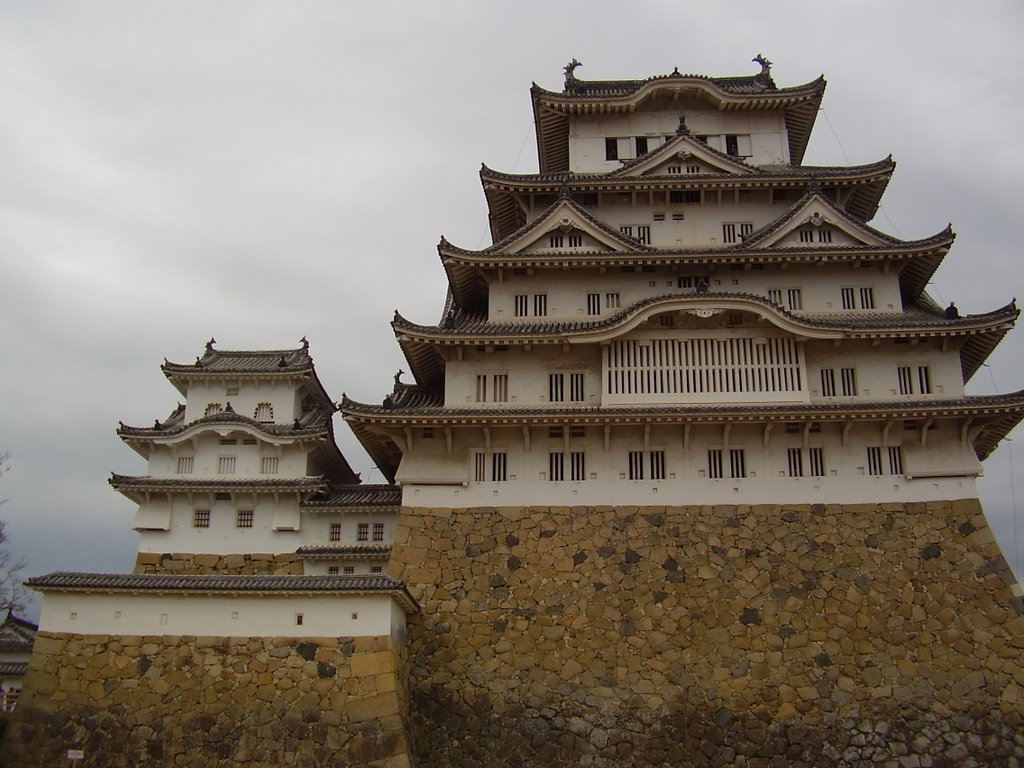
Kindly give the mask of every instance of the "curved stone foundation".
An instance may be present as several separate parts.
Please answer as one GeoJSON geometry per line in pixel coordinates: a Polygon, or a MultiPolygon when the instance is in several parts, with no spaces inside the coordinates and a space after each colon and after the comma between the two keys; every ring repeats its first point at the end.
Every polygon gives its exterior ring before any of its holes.
{"type": "Polygon", "coordinates": [[[21,700],[5,735],[0,764],[7,766],[63,766],[68,749],[84,749],[84,765],[117,767],[160,766],[276,768],[283,765],[307,768],[332,765],[401,768],[411,765],[406,734],[407,702],[400,649],[390,637],[294,639],[290,638],[152,637],[57,635],[40,632],[21,700]]]}
{"type": "Polygon", "coordinates": [[[425,509],[403,508],[390,571],[407,582],[424,609],[409,628],[414,739],[422,766],[473,766],[977,766],[1010,765],[1024,757],[1024,616],[1008,570],[976,500],[914,504],[425,509]]]}

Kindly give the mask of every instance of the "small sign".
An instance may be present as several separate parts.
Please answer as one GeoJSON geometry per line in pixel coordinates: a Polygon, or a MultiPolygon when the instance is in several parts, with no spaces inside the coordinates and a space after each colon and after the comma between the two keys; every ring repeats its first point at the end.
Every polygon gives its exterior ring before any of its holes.
{"type": "Polygon", "coordinates": [[[68,749],[67,751],[66,758],[69,760],[80,760],[84,759],[85,754],[83,749],[68,749]]]}

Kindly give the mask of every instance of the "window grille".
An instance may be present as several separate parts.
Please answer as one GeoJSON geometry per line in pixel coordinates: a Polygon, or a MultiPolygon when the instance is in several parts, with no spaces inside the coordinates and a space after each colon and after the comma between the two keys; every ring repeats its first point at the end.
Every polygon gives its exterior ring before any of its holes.
{"type": "Polygon", "coordinates": [[[193,474],[194,458],[190,456],[184,456],[182,457],[178,457],[177,462],[177,474],[193,474]]]}
{"type": "Polygon", "coordinates": [[[564,375],[560,373],[555,374],[549,374],[549,402],[560,402],[564,401],[564,375]]]}
{"type": "Polygon", "coordinates": [[[549,468],[548,481],[564,481],[564,464],[565,454],[561,452],[551,452],[549,455],[549,468]]]}
{"type": "Polygon", "coordinates": [[[562,248],[563,246],[564,240],[563,236],[559,235],[550,236],[549,243],[551,248],[562,248]]]}
{"type": "Polygon", "coordinates": [[[862,287],[859,292],[860,294],[861,309],[873,309],[875,305],[873,293],[873,288],[867,287],[862,287]]]}
{"type": "Polygon", "coordinates": [[[841,288],[841,293],[842,309],[855,309],[855,290],[852,288],[841,288]]]}
{"type": "Polygon", "coordinates": [[[700,165],[687,165],[686,170],[687,174],[696,174],[700,172],[700,165]]]}
{"type": "Polygon", "coordinates": [[[508,374],[495,374],[493,377],[493,402],[508,402],[508,374]]]}
{"type": "Polygon", "coordinates": [[[824,243],[828,244],[832,243],[832,231],[829,229],[819,229],[818,234],[818,240],[820,243],[824,243]]]}
{"type": "Polygon", "coordinates": [[[821,396],[826,397],[833,397],[836,395],[835,370],[830,368],[825,368],[820,371],[821,381],[821,396]]]}
{"type": "Polygon", "coordinates": [[[809,243],[813,242],[814,238],[814,234],[813,229],[809,228],[804,228],[799,230],[799,241],[802,243],[809,243]]]}
{"type": "Polygon", "coordinates": [[[914,393],[912,372],[910,366],[900,366],[898,369],[898,374],[899,394],[904,395],[909,395],[914,393]]]}
{"type": "Polygon", "coordinates": [[[329,531],[329,540],[333,542],[341,541],[342,529],[341,523],[331,523],[329,531]]]}
{"type": "Polygon", "coordinates": [[[583,243],[583,239],[581,235],[570,235],[568,239],[570,248],[578,248],[582,247],[583,243]]]}
{"type": "Polygon", "coordinates": [[[208,528],[210,525],[210,520],[211,514],[209,509],[195,509],[193,517],[193,527],[198,528],[208,528]]]}
{"type": "Polygon", "coordinates": [[[570,480],[575,481],[581,481],[586,480],[585,463],[585,453],[581,451],[570,453],[570,480]]]}
{"type": "Polygon", "coordinates": [[[492,453],[491,470],[491,480],[494,482],[503,482],[507,480],[507,454],[503,452],[492,453]]]}
{"type": "Polygon", "coordinates": [[[651,240],[651,227],[646,225],[644,226],[637,226],[638,231],[637,236],[638,241],[642,244],[650,244],[651,240]]]}
{"type": "Polygon", "coordinates": [[[584,399],[584,373],[569,373],[570,387],[570,401],[577,402],[582,402],[584,399]]]}
{"type": "Polygon", "coordinates": [[[341,569],[337,566],[328,566],[327,571],[328,575],[338,575],[341,569]]]}
{"type": "Polygon", "coordinates": [[[857,396],[856,372],[854,368],[841,368],[841,378],[842,394],[845,396],[857,396]]]}
{"type": "Polygon", "coordinates": [[[801,477],[804,475],[803,460],[803,454],[801,449],[797,448],[790,448],[787,450],[788,464],[788,475],[791,477],[801,477]]]}
{"type": "Polygon", "coordinates": [[[266,456],[261,457],[260,466],[260,470],[261,474],[277,474],[279,470],[279,457],[273,456],[266,456]]]}
{"type": "Polygon", "coordinates": [[[904,474],[904,468],[902,447],[898,446],[890,446],[888,449],[888,454],[889,474],[894,475],[900,475],[904,474]]]}
{"type": "Polygon", "coordinates": [[[342,570],[343,574],[346,575],[353,575],[354,573],[354,566],[344,566],[342,570]]]}
{"type": "Polygon", "coordinates": [[[708,477],[712,479],[721,479],[723,476],[723,470],[722,449],[710,449],[708,452],[708,477]]]}
{"type": "Polygon", "coordinates": [[[652,480],[663,480],[666,478],[665,465],[665,452],[659,451],[650,451],[650,476],[652,480]]]}
{"type": "Polygon", "coordinates": [[[918,366],[918,378],[919,392],[922,394],[931,394],[932,392],[930,370],[928,366],[918,366]]]}
{"type": "Polygon", "coordinates": [[[474,454],[474,480],[477,482],[484,482],[486,479],[486,454],[482,452],[478,452],[474,454]]]}
{"type": "Polygon", "coordinates": [[[236,527],[241,528],[249,528],[253,527],[254,521],[254,510],[238,510],[236,516],[236,527]]]}
{"type": "Polygon", "coordinates": [[[620,305],[620,300],[619,293],[605,293],[605,302],[606,308],[611,309],[618,308],[620,305]]]}
{"type": "Polygon", "coordinates": [[[878,476],[883,474],[882,467],[882,459],[881,448],[877,446],[869,446],[867,449],[867,470],[869,475],[878,476]]]}
{"type": "Polygon", "coordinates": [[[642,451],[630,451],[628,455],[628,476],[630,480],[640,480],[644,479],[644,456],[642,451]]]}
{"type": "Polygon", "coordinates": [[[383,523],[374,523],[372,531],[372,540],[376,542],[382,542],[384,539],[384,527],[385,527],[383,523]]]}
{"type": "Polygon", "coordinates": [[[802,298],[801,289],[797,288],[787,289],[787,308],[790,310],[802,310],[802,298]]]}
{"type": "Polygon", "coordinates": [[[620,232],[627,236],[632,237],[633,233],[633,228],[630,224],[630,226],[620,226],[620,232]]]}
{"type": "Polygon", "coordinates": [[[604,348],[605,391],[610,395],[683,395],[759,393],[794,393],[803,391],[802,370],[799,350],[793,339],[784,337],[749,338],[676,338],[614,341],[604,348]]]}
{"type": "Polygon", "coordinates": [[[587,294],[587,309],[588,315],[599,315],[601,310],[600,305],[600,294],[596,293],[587,294]]]}
{"type": "Polygon", "coordinates": [[[362,542],[368,541],[369,537],[369,523],[359,523],[357,526],[357,541],[362,542]]]}
{"type": "Polygon", "coordinates": [[[476,402],[486,402],[487,398],[487,375],[476,375],[476,402]]]}
{"type": "Polygon", "coordinates": [[[681,174],[684,168],[680,165],[669,165],[667,168],[667,174],[681,174]]]}
{"type": "Polygon", "coordinates": [[[824,448],[808,448],[808,459],[809,475],[816,477],[825,477],[824,448]]]}
{"type": "Polygon", "coordinates": [[[547,316],[547,294],[536,294],[533,296],[534,312],[534,316],[547,316]]]}
{"type": "Polygon", "coordinates": [[[226,475],[227,474],[235,474],[236,457],[232,456],[223,456],[218,458],[218,474],[226,475]]]}
{"type": "Polygon", "coordinates": [[[514,313],[516,317],[523,317],[528,315],[529,298],[528,295],[515,295],[515,311],[514,313]]]}
{"type": "Polygon", "coordinates": [[[733,478],[746,478],[746,474],[745,453],[743,449],[730,449],[729,453],[730,457],[730,476],[733,478]]]}

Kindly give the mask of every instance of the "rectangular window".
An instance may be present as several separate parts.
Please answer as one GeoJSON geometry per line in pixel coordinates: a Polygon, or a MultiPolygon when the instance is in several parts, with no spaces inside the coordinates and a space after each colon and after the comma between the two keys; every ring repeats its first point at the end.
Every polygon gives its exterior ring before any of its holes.
{"type": "Polygon", "coordinates": [[[619,293],[605,293],[605,304],[606,308],[611,309],[618,308],[620,305],[620,300],[619,293]]]}
{"type": "Polygon", "coordinates": [[[194,458],[190,456],[177,457],[177,474],[190,474],[193,472],[194,458]]]}
{"type": "Polygon", "coordinates": [[[198,528],[208,528],[210,525],[210,510],[206,509],[194,509],[193,523],[193,527],[198,528]]]}
{"type": "Polygon", "coordinates": [[[873,288],[867,287],[863,287],[859,289],[861,308],[864,309],[873,309],[875,305],[873,294],[873,288]]]}
{"type": "Polygon", "coordinates": [[[625,235],[631,237],[633,236],[633,228],[630,224],[629,226],[620,226],[620,232],[625,235]]]}
{"type": "Polygon", "coordinates": [[[790,310],[802,310],[802,298],[801,289],[797,288],[787,289],[787,308],[790,310]]]}
{"type": "Polygon", "coordinates": [[[549,402],[561,402],[565,400],[564,391],[564,374],[558,373],[556,374],[549,374],[549,402]]]}
{"type": "Polygon", "coordinates": [[[341,523],[331,523],[329,531],[329,540],[333,542],[341,541],[342,529],[341,523]]]}
{"type": "Polygon", "coordinates": [[[825,471],[824,452],[822,448],[808,448],[808,462],[809,474],[814,477],[825,477],[825,471]]]}
{"type": "Polygon", "coordinates": [[[696,174],[700,173],[700,165],[686,165],[686,174],[696,174]]]}
{"type": "Polygon", "coordinates": [[[803,477],[804,473],[803,460],[803,451],[799,448],[790,448],[787,450],[788,464],[788,475],[791,477],[803,477]]]}
{"type": "Polygon", "coordinates": [[[338,575],[340,570],[338,566],[329,566],[327,570],[328,575],[338,575]]]}
{"type": "Polygon", "coordinates": [[[253,527],[254,521],[254,510],[238,510],[236,516],[236,527],[241,528],[249,528],[253,527]]]}
{"type": "Polygon", "coordinates": [[[889,474],[894,475],[900,475],[904,474],[904,468],[902,447],[898,446],[893,446],[888,448],[888,454],[889,474]]]}
{"type": "Polygon", "coordinates": [[[684,168],[680,165],[669,165],[667,168],[667,174],[681,174],[684,168]]]}
{"type": "Polygon", "coordinates": [[[235,456],[223,456],[218,458],[218,474],[234,474],[235,470],[236,460],[235,456]]]}
{"type": "Polygon", "coordinates": [[[548,477],[549,481],[564,481],[564,464],[565,454],[561,452],[551,452],[549,455],[549,473],[548,477]]]}
{"type": "Polygon", "coordinates": [[[842,309],[855,309],[855,289],[851,288],[841,288],[842,309]]]}
{"type": "Polygon", "coordinates": [[[601,311],[601,295],[598,293],[591,293],[587,295],[587,309],[588,315],[599,315],[601,311]]]}
{"type": "Polygon", "coordinates": [[[723,477],[723,458],[721,449],[710,449],[708,452],[708,477],[714,479],[719,479],[723,477]]]}
{"type": "Polygon", "coordinates": [[[374,523],[372,531],[372,540],[376,542],[382,542],[384,539],[384,523],[374,523]]]}
{"type": "Polygon", "coordinates": [[[642,244],[650,244],[651,240],[651,227],[646,225],[637,227],[637,239],[642,244]]]}
{"type": "Polygon", "coordinates": [[[617,138],[605,138],[606,160],[618,160],[619,157],[618,152],[618,142],[617,138]]]}
{"type": "Polygon", "coordinates": [[[899,395],[909,395],[914,393],[912,372],[910,366],[899,366],[898,371],[899,395]]]}
{"type": "Polygon", "coordinates": [[[346,575],[350,575],[354,574],[354,566],[344,566],[343,569],[343,574],[346,575]]]}
{"type": "Polygon", "coordinates": [[[932,392],[930,373],[930,370],[928,366],[918,366],[918,378],[919,392],[922,394],[931,394],[932,392]]]}
{"type": "Polygon", "coordinates": [[[492,453],[491,460],[491,480],[494,482],[503,482],[507,480],[507,454],[503,452],[492,453]]]}
{"type": "Polygon", "coordinates": [[[783,293],[782,289],[768,289],[768,295],[769,301],[775,304],[782,306],[783,304],[783,293]]]}
{"type": "Polygon", "coordinates": [[[508,374],[495,374],[493,377],[493,402],[508,402],[508,374]]]}
{"type": "Polygon", "coordinates": [[[568,243],[570,248],[581,248],[583,244],[583,239],[581,235],[570,235],[568,239],[568,243]]]}
{"type": "Polygon", "coordinates": [[[820,371],[821,377],[821,396],[826,397],[833,397],[836,395],[835,370],[831,368],[825,368],[820,371]]]}
{"type": "Polygon", "coordinates": [[[799,230],[799,241],[802,243],[809,243],[813,242],[814,238],[814,234],[813,229],[809,228],[803,228],[799,230]]]}
{"type": "Polygon", "coordinates": [[[628,455],[628,476],[630,480],[640,480],[644,479],[644,455],[642,451],[630,451],[628,455]]]}
{"type": "Polygon", "coordinates": [[[685,191],[671,191],[669,194],[669,202],[673,204],[696,203],[700,203],[701,199],[701,192],[698,190],[689,190],[685,191]]]}
{"type": "Polygon", "coordinates": [[[487,398],[487,375],[476,375],[476,402],[486,402],[487,398]]]}
{"type": "Polygon", "coordinates": [[[261,474],[277,474],[279,470],[279,457],[273,456],[262,456],[260,462],[260,470],[261,474]]]}
{"type": "Polygon", "coordinates": [[[636,156],[639,157],[647,153],[648,151],[648,142],[647,137],[635,137],[636,156]]]}
{"type": "Polygon", "coordinates": [[[371,566],[370,571],[371,574],[381,574],[383,571],[383,567],[378,565],[379,566],[371,566]]]}
{"type": "Polygon", "coordinates": [[[368,541],[369,537],[369,523],[359,523],[357,527],[357,541],[364,542],[368,541]]]}
{"type": "Polygon", "coordinates": [[[536,294],[533,296],[534,314],[536,316],[547,316],[547,294],[536,294]]]}
{"type": "Polygon", "coordinates": [[[819,243],[824,243],[828,244],[832,242],[832,231],[829,229],[819,229],[818,234],[818,239],[819,243]]]}
{"type": "Polygon", "coordinates": [[[751,144],[751,140],[749,135],[724,135],[725,149],[725,153],[731,156],[738,157],[748,157],[752,155],[751,144]]]}
{"type": "Polygon", "coordinates": [[[570,428],[570,438],[581,438],[586,436],[586,428],[581,425],[571,425],[570,428]]]}
{"type": "Polygon", "coordinates": [[[856,372],[854,368],[841,368],[841,378],[842,394],[845,396],[857,396],[856,372]]]}
{"type": "Polygon", "coordinates": [[[524,317],[528,315],[529,298],[528,295],[515,295],[515,317],[524,317]]]}
{"type": "Polygon", "coordinates": [[[723,223],[722,227],[724,243],[737,243],[742,241],[753,232],[753,223],[734,223],[723,223]]]}
{"type": "Polygon", "coordinates": [[[581,481],[586,480],[585,461],[585,453],[581,451],[570,452],[570,480],[575,481],[581,481]]]}
{"type": "Polygon", "coordinates": [[[560,235],[554,235],[549,238],[550,248],[562,248],[564,243],[564,238],[560,235]]]}
{"type": "Polygon", "coordinates": [[[663,480],[666,478],[665,465],[665,456],[664,451],[650,451],[650,476],[652,480],[663,480]]]}
{"type": "Polygon", "coordinates": [[[584,373],[569,373],[570,389],[570,401],[577,402],[582,402],[584,399],[584,373]]]}
{"type": "Polygon", "coordinates": [[[745,453],[743,449],[730,449],[729,453],[730,457],[730,476],[733,478],[746,478],[745,453]]]}
{"type": "Polygon", "coordinates": [[[878,476],[883,474],[882,467],[882,461],[881,448],[877,446],[869,446],[867,449],[867,461],[868,465],[867,469],[869,475],[878,476]]]}
{"type": "Polygon", "coordinates": [[[484,482],[486,479],[486,454],[482,452],[478,452],[474,454],[474,480],[477,482],[484,482]]]}

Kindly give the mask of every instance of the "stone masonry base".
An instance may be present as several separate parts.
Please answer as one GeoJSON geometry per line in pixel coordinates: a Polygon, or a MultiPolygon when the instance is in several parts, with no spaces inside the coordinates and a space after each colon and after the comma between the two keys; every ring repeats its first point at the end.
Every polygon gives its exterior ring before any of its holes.
{"type": "Polygon", "coordinates": [[[255,768],[345,766],[372,768],[408,768],[411,764],[406,734],[407,696],[401,674],[400,650],[389,637],[291,639],[287,638],[151,637],[57,635],[39,634],[22,698],[4,738],[0,764],[7,766],[64,766],[68,749],[84,749],[83,766],[135,767],[140,766],[245,766],[255,768]]]}
{"type": "Polygon", "coordinates": [[[389,570],[407,583],[424,610],[408,629],[414,743],[421,765],[447,768],[551,766],[737,766],[749,768],[844,766],[1012,766],[1024,764],[1024,614],[1013,580],[976,500],[907,504],[403,509],[389,570]]]}

